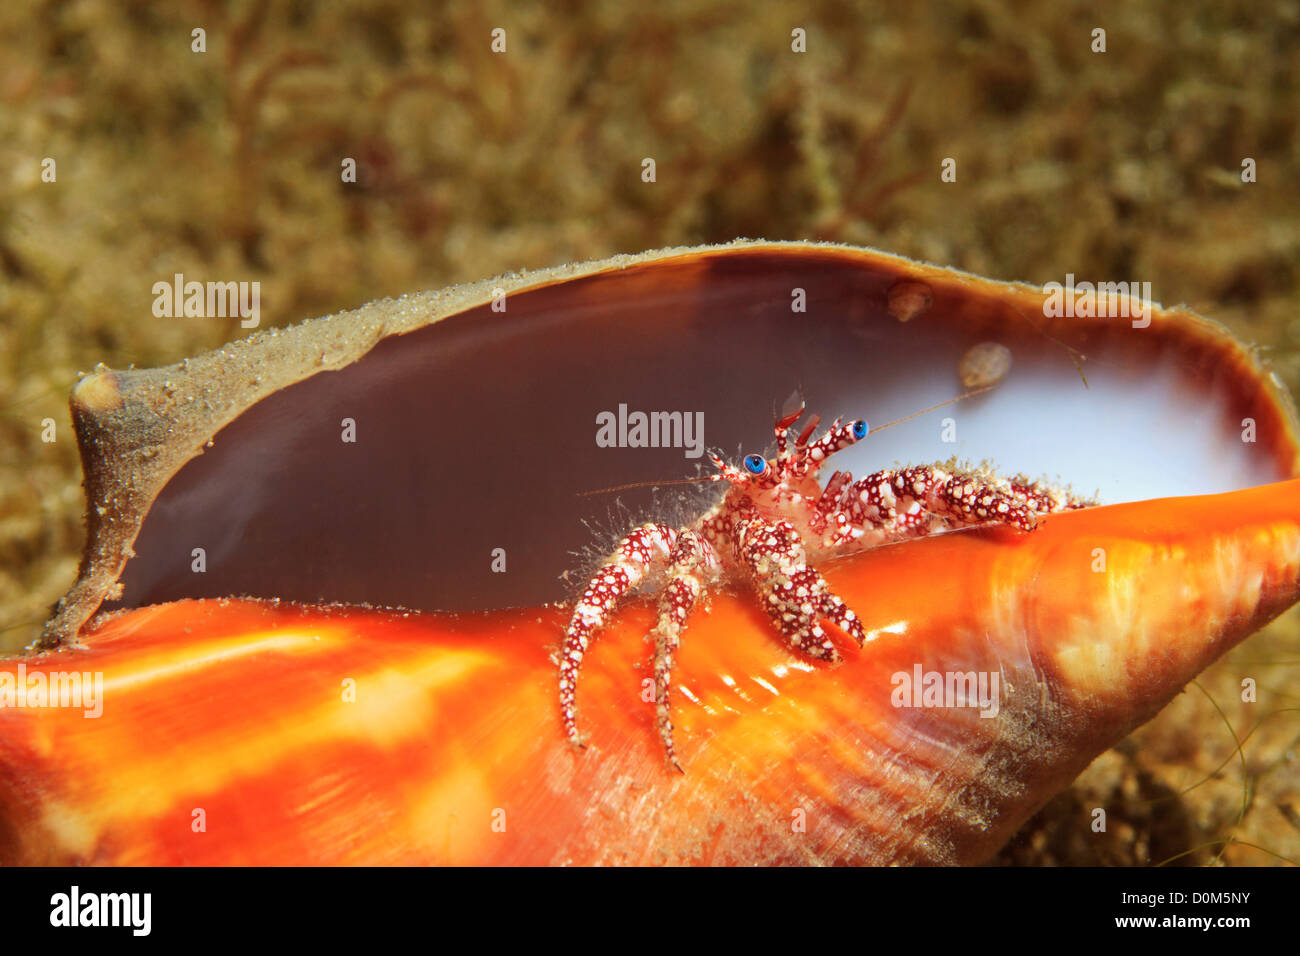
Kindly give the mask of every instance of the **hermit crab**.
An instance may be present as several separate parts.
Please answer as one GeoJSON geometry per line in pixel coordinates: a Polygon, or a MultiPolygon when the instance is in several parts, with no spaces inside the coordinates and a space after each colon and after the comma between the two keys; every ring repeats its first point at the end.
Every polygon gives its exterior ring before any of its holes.
{"type": "Polygon", "coordinates": [[[1036,527],[1037,515],[1096,503],[1021,476],[1005,479],[989,472],[947,465],[917,465],[878,471],[855,481],[848,471],[835,471],[822,488],[818,473],[835,453],[867,437],[871,429],[863,418],[847,424],[837,419],[821,437],[811,440],[820,420],[816,415],[792,443],[787,434],[806,410],[802,404],[775,421],[776,458],[771,461],[756,453],[745,456],[742,470],[711,454],[719,479],[731,485],[724,498],[688,527],[679,530],[661,523],[647,523],[630,533],[592,579],[577,602],[566,633],[560,672],[560,698],[566,736],[578,744],[575,698],[579,667],[592,637],[627,594],[656,569],[666,572],[654,632],[655,653],[654,680],[658,727],[668,758],[676,767],[669,699],[673,658],[690,613],[707,587],[728,574],[742,573],[790,650],[829,663],[839,663],[840,655],[821,623],[826,622],[862,647],[866,640],[859,617],[829,586],[812,562],[953,528],[1003,524],[1027,532],[1036,527]]]}
{"type": "MultiPolygon", "coordinates": [[[[1095,758],[1159,711],[1202,669],[1300,598],[1300,443],[1292,400],[1252,350],[1209,319],[1130,297],[1116,314],[1054,311],[1044,287],[1002,283],[865,249],[810,243],[744,242],[625,256],[393,299],[246,339],[164,369],[95,370],[75,386],[71,405],[85,472],[88,542],[78,577],[30,654],[0,662],[0,687],[53,686],[71,673],[102,675],[102,707],[0,706],[0,861],[69,863],[978,863],[1095,758]],[[671,728],[643,640],[657,626],[655,608],[635,599],[600,617],[601,635],[585,652],[581,691],[585,749],[574,749],[555,687],[586,591],[577,552],[611,553],[628,529],[650,520],[675,531],[647,544],[712,588],[673,655],[671,728]],[[580,492],[690,475],[693,446],[604,441],[601,424],[623,406],[702,420],[707,446],[728,452],[720,476],[730,502],[709,517],[648,487],[618,491],[606,521],[580,492]],[[985,342],[1011,357],[993,388],[887,431],[858,423],[900,419],[966,392],[967,357],[985,342]],[[854,417],[820,432],[779,411],[776,455],[753,459],[774,436],[761,413],[798,385],[810,408],[854,417]],[[954,490],[953,468],[906,469],[954,459],[994,462],[997,475],[1044,475],[1040,485],[989,474],[967,495],[921,489],[920,478],[954,490]],[[783,608],[776,625],[743,579],[766,560],[758,591],[783,601],[783,576],[817,594],[821,618],[783,608]],[[931,675],[997,678],[996,708],[928,694],[931,675]],[[836,469],[882,480],[813,476],[832,445],[836,469]],[[806,498],[765,512],[764,493],[806,498]],[[844,660],[835,668],[814,659],[830,655],[818,625],[844,660]],[[664,767],[666,729],[683,775],[664,767]],[[711,560],[742,579],[711,582],[711,560]],[[1096,490],[1097,508],[1064,489],[1096,490]]],[[[666,590],[684,602],[690,582],[666,590]]]]}

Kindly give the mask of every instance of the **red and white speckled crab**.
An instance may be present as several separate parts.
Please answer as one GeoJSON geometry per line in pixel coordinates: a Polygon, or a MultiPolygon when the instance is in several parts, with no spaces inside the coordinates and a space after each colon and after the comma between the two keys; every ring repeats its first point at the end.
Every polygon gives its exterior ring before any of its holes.
{"type": "Polygon", "coordinates": [[[805,411],[803,406],[775,421],[776,459],[750,454],[740,470],[709,454],[719,473],[706,480],[730,482],[726,496],[691,525],[680,530],[652,521],[630,532],[592,578],[575,607],[562,648],[559,682],[563,726],[569,741],[582,747],[576,724],[576,684],[581,663],[592,638],[626,596],[657,570],[666,572],[655,629],[655,695],[658,729],[669,760],[680,770],[675,757],[669,695],[674,653],[693,607],[710,584],[733,579],[748,581],[789,648],[813,658],[836,664],[841,657],[823,625],[829,623],[862,646],[866,639],[856,614],[831,589],[812,563],[905,539],[961,527],[1004,523],[1025,532],[1034,530],[1037,515],[1096,504],[1066,491],[1019,476],[1008,479],[985,469],[960,468],[955,462],[880,471],[855,481],[850,473],[836,470],[823,488],[816,478],[829,457],[871,433],[865,419],[843,424],[839,418],[820,439],[810,441],[820,419],[815,415],[791,445],[787,433],[805,411]]]}

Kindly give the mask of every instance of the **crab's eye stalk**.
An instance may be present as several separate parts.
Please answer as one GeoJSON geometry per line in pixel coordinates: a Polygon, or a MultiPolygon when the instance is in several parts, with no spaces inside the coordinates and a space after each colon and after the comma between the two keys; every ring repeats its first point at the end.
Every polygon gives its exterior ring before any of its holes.
{"type": "Polygon", "coordinates": [[[762,475],[767,469],[767,461],[763,456],[756,454],[751,454],[744,459],[744,465],[747,471],[756,476],[762,475]]]}
{"type": "Polygon", "coordinates": [[[868,423],[864,420],[857,420],[852,426],[852,435],[856,440],[860,440],[866,437],[869,431],[868,423]]]}

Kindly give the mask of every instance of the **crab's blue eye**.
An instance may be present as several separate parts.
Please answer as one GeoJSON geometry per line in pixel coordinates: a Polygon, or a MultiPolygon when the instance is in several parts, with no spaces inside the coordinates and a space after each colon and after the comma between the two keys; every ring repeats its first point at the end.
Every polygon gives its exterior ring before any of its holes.
{"type": "Polygon", "coordinates": [[[869,430],[868,423],[864,420],[857,420],[852,427],[852,433],[855,439],[861,439],[865,438],[869,430]]]}
{"type": "Polygon", "coordinates": [[[767,467],[767,460],[760,455],[756,454],[751,454],[744,459],[744,464],[747,470],[755,476],[763,474],[767,467]]]}

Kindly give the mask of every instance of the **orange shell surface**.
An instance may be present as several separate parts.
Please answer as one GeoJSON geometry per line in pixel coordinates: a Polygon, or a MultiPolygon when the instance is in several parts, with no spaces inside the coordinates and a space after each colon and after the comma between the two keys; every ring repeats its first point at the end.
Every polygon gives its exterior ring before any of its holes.
{"type": "Polygon", "coordinates": [[[1221,495],[1149,501],[1050,516],[1030,535],[995,529],[949,534],[873,551],[825,566],[829,582],[858,612],[872,640],[835,669],[806,664],[784,652],[748,593],[717,594],[684,635],[674,705],[683,775],[667,768],[641,688],[648,677],[650,606],[632,604],[597,641],[586,663],[578,704],[589,747],[575,752],[560,737],[553,654],[565,616],[556,608],[458,615],[413,614],[229,600],[184,601],[108,616],[74,648],[2,663],[0,676],[71,671],[103,674],[102,714],[93,718],[72,707],[0,707],[0,861],[7,863],[184,864],[441,863],[533,864],[973,863],[988,858],[1043,801],[1068,784],[1091,759],[1155,713],[1210,661],[1295,601],[1300,585],[1300,479],[1221,495]],[[998,715],[983,718],[975,707],[895,707],[896,675],[923,671],[997,673],[1002,691],[998,715]]]}

